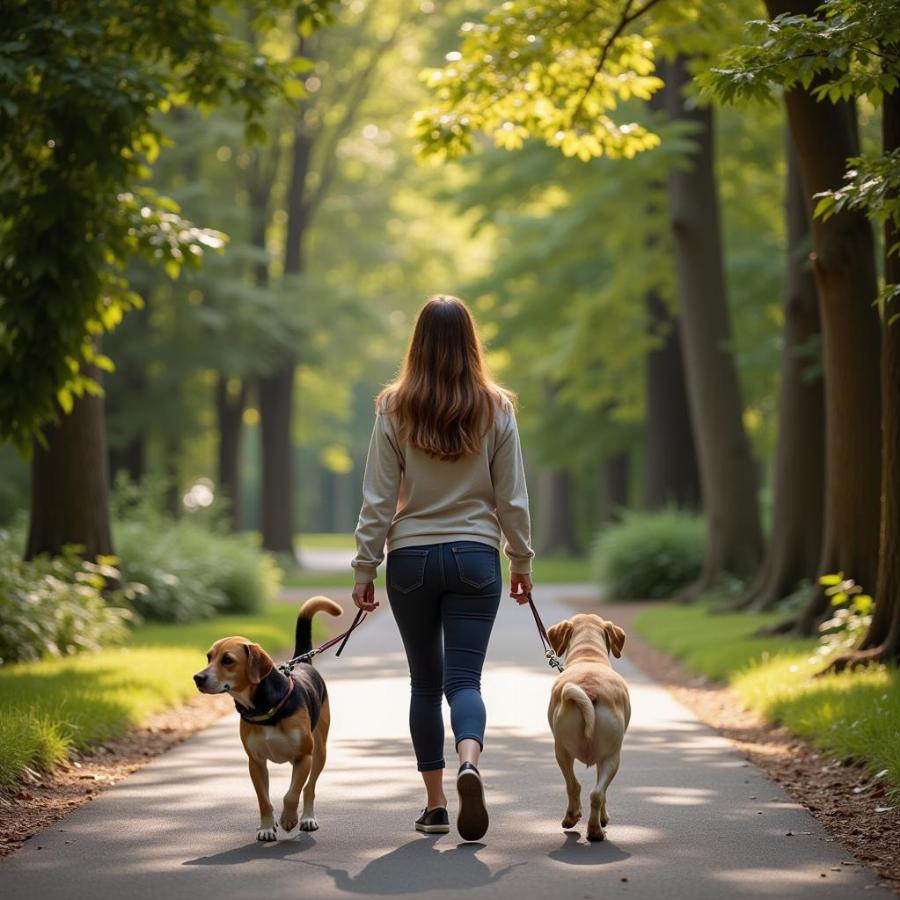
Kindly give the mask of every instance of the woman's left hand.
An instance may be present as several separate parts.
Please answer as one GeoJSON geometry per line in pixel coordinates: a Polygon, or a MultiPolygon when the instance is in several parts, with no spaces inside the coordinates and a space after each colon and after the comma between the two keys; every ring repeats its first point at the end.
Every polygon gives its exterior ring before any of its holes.
{"type": "Polygon", "coordinates": [[[375,599],[373,582],[355,583],[352,595],[352,600],[358,608],[368,613],[373,611],[379,607],[379,603],[375,599]]]}

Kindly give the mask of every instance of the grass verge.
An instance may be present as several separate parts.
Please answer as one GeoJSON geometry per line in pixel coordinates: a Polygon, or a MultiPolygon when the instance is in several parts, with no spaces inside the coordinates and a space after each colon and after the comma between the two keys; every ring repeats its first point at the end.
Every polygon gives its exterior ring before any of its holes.
{"type": "Polygon", "coordinates": [[[635,620],[635,629],[647,640],[682,661],[689,669],[730,684],[746,707],[808,739],[826,752],[840,759],[862,763],[871,775],[882,773],[890,787],[893,800],[900,799],[900,670],[882,667],[815,678],[822,667],[822,659],[812,654],[818,642],[780,637],[755,637],[755,630],[777,617],[742,614],[715,614],[703,605],[665,607],[640,613],[635,620]]]}
{"type": "Polygon", "coordinates": [[[273,651],[292,646],[297,609],[290,604],[272,604],[259,614],[225,616],[187,625],[149,625],[134,630],[126,646],[67,658],[11,665],[0,668],[0,787],[11,787],[27,769],[45,769],[66,759],[72,751],[84,749],[115,738],[150,715],[196,695],[191,677],[204,663],[204,652],[214,640],[228,634],[243,634],[273,651]]]}
{"type": "MultiPolygon", "coordinates": [[[[578,583],[593,581],[588,557],[560,556],[539,556],[534,563],[534,576],[537,584],[578,583]]],[[[285,571],[283,582],[288,587],[346,587],[349,593],[353,582],[352,571],[348,563],[346,571],[326,571],[303,569],[291,565],[289,560],[281,559],[279,563],[285,571]]],[[[299,547],[311,550],[347,550],[352,556],[355,546],[353,534],[335,533],[305,533],[297,535],[296,542],[299,547]]]]}

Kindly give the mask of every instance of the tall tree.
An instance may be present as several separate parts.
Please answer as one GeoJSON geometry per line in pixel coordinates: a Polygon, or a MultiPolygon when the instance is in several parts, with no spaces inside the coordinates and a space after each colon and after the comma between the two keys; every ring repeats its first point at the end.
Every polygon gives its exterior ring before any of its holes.
{"type": "Polygon", "coordinates": [[[687,591],[695,594],[712,587],[725,571],[744,576],[754,572],[762,554],[762,536],[758,513],[756,472],[742,419],[744,406],[733,355],[730,350],[731,328],[725,287],[719,208],[714,169],[713,114],[710,106],[688,106],[685,91],[691,80],[684,59],[680,57],[664,66],[666,112],[672,122],[691,123],[695,147],[683,167],[673,168],[668,176],[669,204],[677,274],[681,338],[692,427],[697,451],[707,534],[704,562],[699,581],[687,591]]]}
{"type": "Polygon", "coordinates": [[[784,297],[784,326],[777,445],[774,472],[772,526],[765,557],[757,576],[736,605],[740,608],[771,609],[804,580],[815,581],[820,555],[823,525],[824,478],[824,387],[816,356],[819,347],[820,331],[818,302],[810,257],[809,215],[791,139],[789,134],[786,141],[788,165],[786,199],[787,246],[784,297]]]}
{"type": "MultiPolygon", "coordinates": [[[[450,55],[447,66],[431,75],[437,103],[419,115],[416,129],[427,155],[453,156],[470,150],[476,130],[487,131],[502,148],[517,149],[529,135],[537,135],[566,154],[587,160],[600,155],[631,157],[658,144],[659,137],[639,122],[618,123],[612,115],[618,104],[631,96],[647,100],[663,84],[653,70],[657,44],[635,29],[647,26],[648,13],[663,9],[653,0],[640,4],[628,1],[599,8],[593,4],[571,4],[564,10],[552,3],[492,11],[480,27],[467,29],[459,51],[450,55]]],[[[757,567],[762,547],[755,490],[756,475],[743,426],[741,392],[727,342],[730,334],[724,284],[712,155],[711,111],[701,108],[687,110],[681,91],[688,79],[682,63],[671,63],[667,104],[672,118],[692,122],[697,127],[687,169],[673,171],[668,179],[688,390],[704,495],[710,523],[705,567],[696,588],[701,589],[727,570],[747,575],[757,567]]],[[[683,21],[668,28],[668,48],[672,48],[672,35],[683,21]]],[[[667,30],[661,24],[656,33],[658,41],[667,30]]],[[[718,13],[707,3],[709,16],[714,20],[718,13]]]]}
{"type": "MultiPolygon", "coordinates": [[[[876,101],[884,94],[868,46],[897,27],[893,2],[860,6],[847,0],[830,0],[820,6],[815,2],[766,2],[774,21],[751,32],[752,43],[736,48],[708,78],[708,85],[727,101],[741,96],[767,96],[774,85],[785,87],[785,100],[807,206],[812,219],[813,270],[818,294],[823,339],[826,437],[824,532],[818,573],[844,572],[865,586],[875,584],[878,567],[881,471],[881,385],[879,374],[881,339],[878,310],[874,306],[877,290],[874,236],[865,213],[846,203],[828,216],[814,215],[814,196],[840,190],[848,159],[859,156],[859,145],[854,94],[871,90],[876,101]],[[837,38],[846,44],[845,53],[833,53],[837,38]],[[848,14],[855,28],[839,21],[848,14]]],[[[777,629],[812,633],[829,605],[822,586],[818,586],[797,618],[784,621],[777,629]]]]}
{"type": "MultiPolygon", "coordinates": [[[[222,245],[221,236],[192,227],[150,189],[138,187],[157,151],[162,134],[157,123],[159,110],[173,101],[210,107],[227,100],[243,106],[252,122],[266,97],[278,92],[290,78],[290,68],[250,51],[246,43],[229,38],[226,25],[207,3],[109,2],[89,8],[69,0],[39,5],[18,0],[4,9],[0,38],[6,48],[0,111],[0,206],[3,210],[0,253],[7,262],[0,277],[0,378],[7,387],[0,400],[0,438],[13,440],[25,451],[35,435],[35,461],[73,453],[92,471],[106,470],[102,414],[85,414],[78,428],[65,428],[59,417],[73,411],[77,399],[100,393],[94,372],[111,364],[98,350],[96,336],[114,327],[127,309],[139,303],[122,274],[127,259],[142,254],[176,274],[183,262],[200,258],[205,247],[222,245]],[[68,439],[84,441],[80,451],[73,450],[68,439]]],[[[97,536],[109,534],[104,490],[81,496],[88,505],[76,519],[85,532],[79,536],[53,522],[63,512],[51,504],[32,507],[32,532],[39,536],[67,533],[70,540],[108,552],[97,536]]],[[[309,0],[300,13],[312,23],[324,16],[324,3],[309,0]]],[[[255,23],[271,18],[273,4],[249,5],[255,23]]],[[[40,539],[41,548],[56,553],[61,547],[40,539]]],[[[59,474],[78,472],[73,465],[60,466],[59,474]]],[[[63,493],[75,498],[76,484],[63,493]]],[[[48,499],[39,489],[36,500],[48,499]]]]}
{"type": "Polygon", "coordinates": [[[668,305],[653,290],[646,298],[649,327],[660,341],[659,345],[649,349],[646,358],[646,405],[643,444],[643,485],[642,506],[651,510],[670,504],[688,508],[699,508],[701,498],[699,476],[685,381],[679,319],[673,315],[668,305]]]}
{"type": "MultiPolygon", "coordinates": [[[[392,47],[407,17],[401,13],[382,40],[367,47],[364,59],[332,85],[332,93],[323,92],[299,103],[291,122],[290,155],[285,210],[287,220],[283,251],[283,276],[286,286],[296,285],[306,266],[306,245],[312,225],[337,173],[339,145],[356,122],[386,52],[392,47]],[[324,107],[330,100],[336,109],[329,111],[324,107]]],[[[295,352],[286,352],[277,359],[271,371],[258,379],[261,428],[261,524],[264,548],[274,551],[294,555],[294,524],[293,501],[294,469],[293,421],[296,368],[300,347],[295,352]]],[[[312,68],[312,76],[320,84],[328,78],[326,71],[340,72],[340,57],[330,58],[328,45],[320,45],[310,51],[320,68],[312,68]]],[[[357,31],[366,32],[376,8],[372,3],[355,26],[357,31]]],[[[353,41],[352,30],[343,40],[353,41]]]]}

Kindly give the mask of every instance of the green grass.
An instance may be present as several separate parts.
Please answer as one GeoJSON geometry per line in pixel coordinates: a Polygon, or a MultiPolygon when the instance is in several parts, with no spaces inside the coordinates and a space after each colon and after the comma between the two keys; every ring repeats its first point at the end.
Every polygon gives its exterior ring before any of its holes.
{"type": "Polygon", "coordinates": [[[318,588],[345,588],[348,596],[353,586],[353,573],[348,564],[346,572],[322,572],[297,568],[284,570],[282,582],[285,587],[303,588],[307,587],[318,588]]]}
{"type": "MultiPolygon", "coordinates": [[[[592,581],[588,557],[547,557],[539,556],[534,563],[534,576],[537,584],[578,583],[592,581]]],[[[280,559],[280,563],[285,570],[283,584],[289,587],[345,587],[350,591],[353,581],[352,572],[348,564],[346,572],[324,572],[291,567],[289,562],[280,559]]],[[[297,546],[318,549],[341,550],[353,551],[355,546],[353,534],[308,533],[297,535],[297,546]]]]}
{"type": "Polygon", "coordinates": [[[591,582],[590,562],[587,557],[553,556],[537,556],[534,562],[534,580],[537,588],[542,584],[575,583],[591,582]]]}
{"type": "Polygon", "coordinates": [[[217,638],[230,634],[243,634],[274,652],[291,646],[297,609],[291,605],[271,605],[259,614],[226,616],[188,625],[149,625],[135,630],[127,646],[66,658],[0,667],[0,787],[13,785],[26,769],[47,768],[66,759],[72,751],[84,749],[117,737],[155,712],[183,701],[196,694],[191,675],[203,666],[205,649],[217,638]]]}
{"type": "Polygon", "coordinates": [[[302,533],[295,536],[295,546],[320,549],[355,550],[355,542],[353,533],[302,533]]]}
{"type": "Polygon", "coordinates": [[[789,652],[810,654],[816,643],[812,638],[799,640],[781,637],[758,638],[753,635],[756,630],[781,618],[779,614],[760,615],[740,614],[714,614],[704,605],[673,604],[641,612],[635,617],[635,627],[640,634],[656,646],[683,661],[688,668],[715,680],[726,681],[733,672],[746,668],[751,663],[770,658],[774,654],[789,652]]]}
{"type": "Polygon", "coordinates": [[[886,770],[885,777],[895,801],[900,794],[900,670],[883,667],[814,678],[823,666],[822,658],[814,654],[817,641],[753,636],[755,630],[778,616],[726,615],[712,614],[706,606],[668,606],[643,612],[636,617],[635,629],[650,642],[682,660],[689,669],[731,684],[746,707],[802,736],[838,759],[862,763],[871,775],[886,770]]]}

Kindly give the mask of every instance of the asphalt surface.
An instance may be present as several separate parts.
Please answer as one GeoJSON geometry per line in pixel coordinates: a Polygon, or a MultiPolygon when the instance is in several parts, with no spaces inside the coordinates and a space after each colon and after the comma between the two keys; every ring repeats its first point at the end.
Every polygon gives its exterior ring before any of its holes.
{"type": "MultiPolygon", "coordinates": [[[[588,844],[583,823],[567,834],[559,827],[566,799],[546,720],[546,706],[553,674],[545,664],[529,612],[508,602],[501,607],[483,685],[489,718],[483,766],[492,826],[482,843],[462,844],[456,835],[422,836],[412,830],[423,799],[407,733],[408,678],[390,611],[382,609],[353,636],[342,659],[327,658],[319,664],[329,683],[333,714],[328,764],[318,786],[319,832],[281,835],[275,844],[256,843],[257,810],[233,715],[164,755],[40,835],[0,865],[0,897],[75,900],[82,898],[271,898],[434,895],[447,897],[463,891],[471,898],[735,898],[892,898],[872,872],[854,863],[801,806],[626,659],[616,664],[631,686],[634,715],[624,749],[622,767],[609,792],[610,823],[605,843],[588,844]]],[[[559,593],[542,589],[540,606],[547,625],[567,616],[559,593]]],[[[288,766],[270,766],[276,815],[288,780],[288,766]]],[[[451,780],[449,787],[451,820],[456,812],[451,780]]],[[[591,786],[583,773],[584,799],[591,786]]]]}

